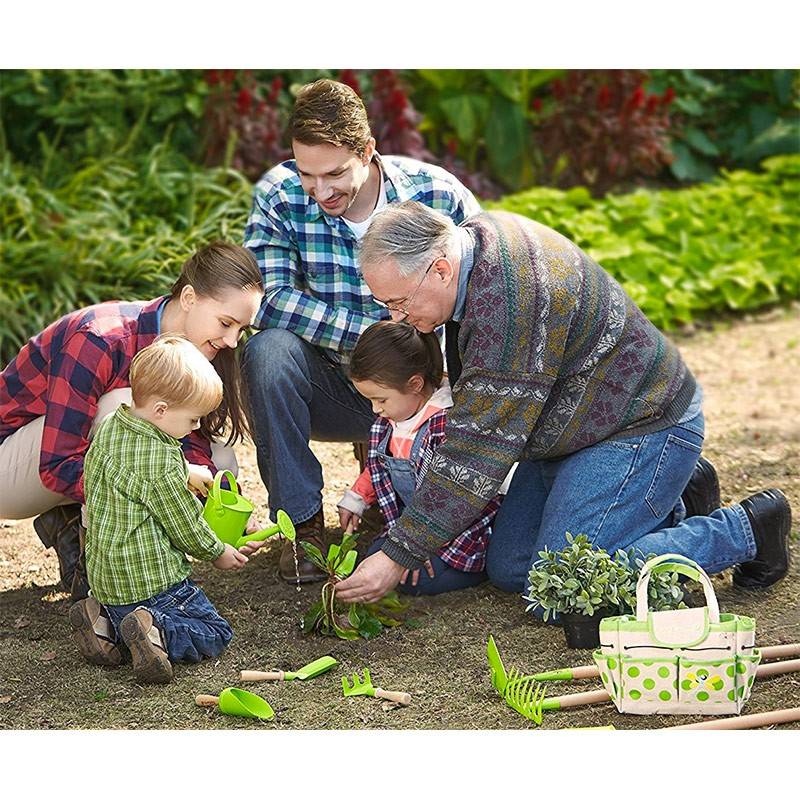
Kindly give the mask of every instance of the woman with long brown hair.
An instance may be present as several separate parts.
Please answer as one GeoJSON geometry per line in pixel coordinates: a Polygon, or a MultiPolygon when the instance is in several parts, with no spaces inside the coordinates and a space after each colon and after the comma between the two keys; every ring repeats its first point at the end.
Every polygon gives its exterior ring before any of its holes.
{"type": "MultiPolygon", "coordinates": [[[[248,432],[240,387],[238,361],[235,350],[243,331],[251,325],[263,294],[262,280],[254,257],[243,247],[219,241],[201,248],[186,261],[169,295],[146,301],[113,301],[87,307],[67,314],[30,339],[0,375],[0,518],[22,519],[38,515],[33,526],[45,546],[57,549],[63,587],[70,591],[79,553],[80,507],[83,502],[83,459],[97,424],[123,402],[130,402],[128,371],[133,356],[163,333],[184,335],[209,359],[224,383],[224,400],[217,410],[203,419],[200,429],[183,440],[183,449],[196,483],[209,482],[214,469],[237,467],[231,446],[248,432]]],[[[77,600],[86,590],[77,585],[72,597],[77,600]]]]}

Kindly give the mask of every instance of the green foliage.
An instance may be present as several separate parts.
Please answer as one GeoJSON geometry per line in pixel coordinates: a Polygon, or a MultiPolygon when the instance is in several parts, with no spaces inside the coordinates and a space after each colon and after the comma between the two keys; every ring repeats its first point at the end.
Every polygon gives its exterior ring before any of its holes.
{"type": "MultiPolygon", "coordinates": [[[[634,551],[619,551],[612,557],[605,550],[593,547],[586,536],[582,534],[575,536],[566,532],[567,546],[560,551],[552,551],[547,548],[539,552],[540,560],[534,563],[529,574],[530,590],[525,597],[529,602],[526,611],[541,606],[545,622],[556,613],[573,613],[591,616],[598,611],[605,610],[612,613],[625,614],[636,610],[636,584],[642,567],[652,554],[643,558],[634,551]]],[[[661,610],[685,607],[682,601],[683,594],[678,582],[678,576],[672,572],[651,576],[649,583],[649,599],[652,609],[661,610]]]]}
{"type": "Polygon", "coordinates": [[[777,156],[763,162],[763,173],[729,172],[707,184],[680,190],[644,191],[594,200],[582,186],[565,192],[547,188],[533,189],[485,206],[522,214],[554,228],[572,240],[615,277],[654,324],[663,329],[671,329],[705,314],[753,309],[800,296],[800,222],[796,213],[800,203],[800,156],[777,156]]]}
{"type": "Polygon", "coordinates": [[[0,70],[0,157],[8,150],[16,159],[42,167],[39,179],[46,185],[56,185],[73,172],[75,163],[83,158],[146,151],[168,137],[173,147],[186,156],[198,156],[203,111],[207,87],[199,70],[75,70],[0,70]]]}
{"type": "Polygon", "coordinates": [[[532,123],[538,116],[531,108],[531,101],[536,90],[564,71],[523,69],[501,70],[468,70],[418,69],[409,74],[412,100],[424,116],[420,128],[432,150],[440,153],[446,150],[449,143],[454,141],[458,156],[464,159],[469,169],[474,170],[488,162],[491,175],[510,189],[532,184],[536,166],[536,150],[531,139],[532,123]]]}
{"type": "Polygon", "coordinates": [[[361,638],[370,639],[379,635],[385,627],[392,627],[402,624],[402,615],[407,606],[393,591],[374,603],[352,603],[345,610],[335,601],[335,587],[337,582],[351,573],[355,565],[357,533],[345,533],[341,543],[330,545],[326,557],[315,545],[305,541],[299,542],[309,560],[327,574],[328,578],[321,590],[321,600],[315,603],[304,616],[302,626],[304,633],[315,632],[348,640],[361,638]]]}
{"type": "Polygon", "coordinates": [[[128,158],[118,155],[83,162],[82,167],[65,177],[59,188],[46,188],[38,172],[13,164],[8,154],[0,163],[0,368],[14,357],[25,341],[64,314],[88,304],[114,299],[146,299],[165,293],[177,277],[181,265],[194,249],[216,238],[240,242],[251,200],[252,184],[234,170],[198,168],[161,143],[140,157],[128,158]]]}
{"type": "Polygon", "coordinates": [[[766,157],[781,154],[794,154],[800,152],[800,83],[798,70],[650,70],[649,88],[657,93],[670,89],[675,93],[674,110],[678,115],[673,133],[672,150],[675,158],[671,166],[672,174],[680,180],[702,181],[710,179],[720,167],[738,167],[753,168],[766,157]]]}

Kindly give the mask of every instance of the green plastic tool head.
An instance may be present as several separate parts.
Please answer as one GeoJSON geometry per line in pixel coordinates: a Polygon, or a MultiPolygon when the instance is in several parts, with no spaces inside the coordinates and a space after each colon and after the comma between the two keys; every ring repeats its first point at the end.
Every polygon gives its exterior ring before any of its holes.
{"type": "Polygon", "coordinates": [[[329,670],[338,663],[336,659],[330,656],[324,656],[304,666],[293,673],[289,673],[295,678],[302,680],[312,678],[329,670]]]}
{"type": "Polygon", "coordinates": [[[508,680],[505,668],[501,659],[493,637],[490,634],[487,646],[487,656],[491,672],[492,685],[498,692],[501,696],[505,696],[505,691],[508,680]]]}
{"type": "Polygon", "coordinates": [[[274,711],[266,700],[255,694],[238,688],[226,688],[219,694],[219,708],[222,713],[229,715],[268,720],[274,718],[274,711]]]}

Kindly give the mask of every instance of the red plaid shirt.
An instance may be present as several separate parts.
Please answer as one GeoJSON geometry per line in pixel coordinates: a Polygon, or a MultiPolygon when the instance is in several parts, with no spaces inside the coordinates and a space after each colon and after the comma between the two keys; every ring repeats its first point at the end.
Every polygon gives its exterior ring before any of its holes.
{"type": "MultiPolygon", "coordinates": [[[[485,555],[492,522],[501,502],[502,496],[497,494],[486,506],[479,517],[463,532],[440,549],[437,555],[448,565],[462,572],[481,572],[485,566],[485,555]]],[[[384,535],[392,528],[402,514],[403,504],[393,488],[389,472],[379,458],[378,447],[391,428],[388,420],[378,416],[371,427],[366,468],[369,473],[378,504],[387,523],[384,535]]],[[[427,472],[436,449],[444,442],[447,417],[447,408],[430,416],[420,444],[416,470],[415,483],[418,488],[427,472]]]]}
{"type": "MultiPolygon", "coordinates": [[[[66,315],[29,340],[11,362],[0,374],[0,442],[20,428],[43,415],[45,419],[39,465],[40,478],[46,489],[84,503],[83,478],[84,457],[89,445],[88,437],[99,399],[104,394],[116,389],[129,387],[128,372],[132,357],[159,335],[158,310],[165,297],[145,302],[108,302],[88,307],[66,315]]],[[[195,432],[182,441],[187,461],[214,469],[209,442],[195,432]]]]}

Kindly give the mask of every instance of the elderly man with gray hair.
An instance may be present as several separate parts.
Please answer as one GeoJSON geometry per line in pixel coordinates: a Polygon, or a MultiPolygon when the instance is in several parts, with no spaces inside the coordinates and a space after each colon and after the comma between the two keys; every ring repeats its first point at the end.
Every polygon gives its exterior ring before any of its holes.
{"type": "MultiPolygon", "coordinates": [[[[616,281],[570,240],[531,219],[505,212],[484,212],[457,226],[444,215],[413,201],[389,207],[373,220],[361,245],[360,266],[375,299],[383,302],[395,320],[406,320],[424,332],[446,322],[446,354],[454,401],[447,423],[445,443],[439,448],[422,483],[381,547],[340,584],[336,596],[343,601],[374,601],[395,586],[404,569],[417,569],[442,545],[470,525],[496,491],[514,463],[519,462],[490,537],[486,566],[489,580],[499,588],[517,593],[527,590],[529,569],[544,547],[555,550],[565,547],[565,532],[586,534],[594,545],[610,551],[634,547],[645,553],[687,554],[711,574],[736,565],[732,581],[743,589],[765,588],[784,577],[789,567],[790,506],[781,491],[770,488],[723,509],[715,502],[688,509],[682,497],[700,457],[704,434],[702,391],[674,345],[654,327],[616,281]]],[[[700,495],[710,499],[709,486],[700,486],[700,495]]]]}

